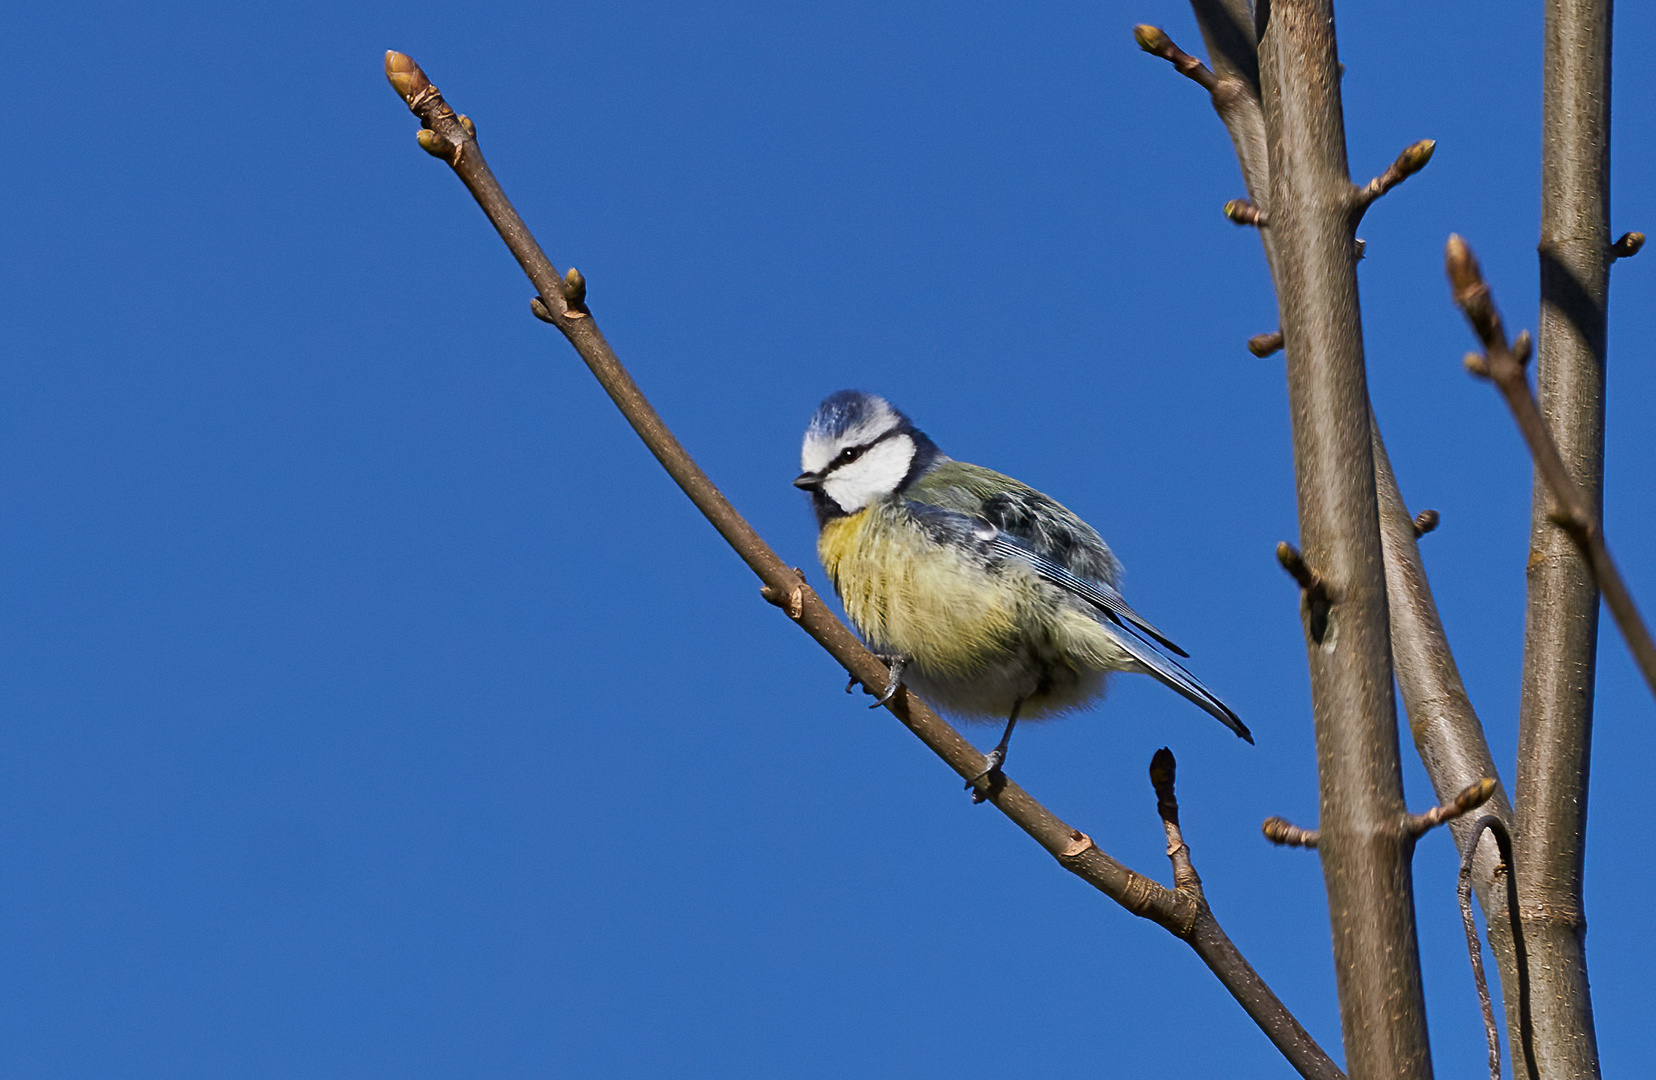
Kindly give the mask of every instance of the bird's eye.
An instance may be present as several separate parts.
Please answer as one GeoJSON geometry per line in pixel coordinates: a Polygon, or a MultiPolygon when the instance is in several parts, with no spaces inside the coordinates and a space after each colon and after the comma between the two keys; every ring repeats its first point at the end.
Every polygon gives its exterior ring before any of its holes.
{"type": "Polygon", "coordinates": [[[836,466],[846,465],[856,460],[863,453],[866,448],[860,446],[846,447],[837,455],[832,464],[836,466]]]}

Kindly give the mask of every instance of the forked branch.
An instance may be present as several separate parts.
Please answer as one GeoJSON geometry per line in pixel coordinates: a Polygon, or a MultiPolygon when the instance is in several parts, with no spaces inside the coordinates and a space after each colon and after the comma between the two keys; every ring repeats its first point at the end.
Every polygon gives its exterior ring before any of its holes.
{"type": "Polygon", "coordinates": [[[1483,346],[1483,352],[1468,355],[1466,364],[1474,374],[1491,380],[1502,393],[1554,502],[1553,520],[1567,531],[1586,558],[1605,601],[1652,693],[1656,695],[1656,646],[1607,547],[1600,520],[1572,478],[1546,426],[1524,370],[1531,348],[1527,332],[1509,344],[1500,315],[1473,253],[1463,239],[1453,234],[1446,247],[1446,266],[1455,299],[1483,346]]]}
{"type": "MultiPolygon", "coordinates": [[[[539,293],[531,303],[536,317],[560,329],[641,438],[688,497],[762,581],[761,595],[784,612],[864,685],[884,685],[888,669],[832,613],[796,570],[783,561],[726,499],[663,422],[604,339],[585,302],[586,284],[575,270],[561,278],[491,173],[477,143],[475,125],[455,113],[410,57],[388,51],[385,64],[387,78],[422,124],[419,145],[447,162],[471,192],[539,293]]],[[[988,800],[1069,870],[1136,915],[1156,922],[1189,944],[1296,1069],[1308,1079],[1343,1080],[1343,1074],[1281,1003],[1220,929],[1198,888],[1168,889],[1107,855],[1084,833],[1061,820],[1010,779],[989,786],[988,800]]],[[[981,777],[987,764],[983,755],[906,687],[894,695],[885,707],[963,778],[981,777]]]]}

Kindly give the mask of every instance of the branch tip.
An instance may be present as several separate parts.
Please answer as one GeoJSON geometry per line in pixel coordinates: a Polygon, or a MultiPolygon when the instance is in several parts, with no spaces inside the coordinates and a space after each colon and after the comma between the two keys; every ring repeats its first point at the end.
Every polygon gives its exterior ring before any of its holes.
{"type": "Polygon", "coordinates": [[[431,85],[429,79],[415,61],[405,54],[389,49],[385,56],[384,66],[386,77],[396,92],[408,103],[412,103],[417,96],[431,85]]]}
{"type": "Polygon", "coordinates": [[[1305,829],[1294,825],[1281,817],[1271,816],[1262,823],[1262,832],[1268,841],[1279,846],[1302,847],[1312,849],[1317,848],[1319,839],[1317,830],[1305,829]]]}
{"type": "Polygon", "coordinates": [[[1641,232],[1632,231],[1623,234],[1611,245],[1610,254],[1612,261],[1618,259],[1629,258],[1637,254],[1643,246],[1647,237],[1641,232]]]}
{"type": "Polygon", "coordinates": [[[1380,197],[1422,169],[1431,159],[1435,151],[1435,140],[1424,139],[1407,146],[1382,173],[1355,193],[1355,208],[1359,215],[1380,197]]]}
{"type": "Polygon", "coordinates": [[[1260,358],[1266,358],[1283,348],[1284,342],[1283,332],[1279,329],[1275,331],[1255,335],[1248,340],[1247,347],[1252,354],[1260,358]]]}
{"type": "Polygon", "coordinates": [[[584,318],[590,314],[586,306],[587,285],[583,275],[573,266],[567,270],[563,280],[563,291],[567,307],[566,316],[570,318],[584,318]]]}
{"type": "Polygon", "coordinates": [[[1133,31],[1135,40],[1143,51],[1160,56],[1170,49],[1176,48],[1168,35],[1161,28],[1148,24],[1140,24],[1135,26],[1133,31]]]}
{"type": "Polygon", "coordinates": [[[1437,529],[1441,521],[1439,512],[1433,509],[1427,509],[1422,511],[1414,517],[1413,522],[1414,533],[1417,539],[1437,529]]]}
{"type": "Polygon", "coordinates": [[[1166,60],[1180,73],[1213,93],[1218,85],[1218,77],[1199,60],[1180,49],[1162,29],[1148,24],[1140,24],[1134,27],[1134,39],[1142,50],[1166,60]]]}

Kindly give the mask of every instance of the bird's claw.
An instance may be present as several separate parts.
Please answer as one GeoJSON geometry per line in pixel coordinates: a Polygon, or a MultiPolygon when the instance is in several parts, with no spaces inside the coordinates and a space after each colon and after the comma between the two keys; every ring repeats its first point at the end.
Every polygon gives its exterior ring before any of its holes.
{"type": "Polygon", "coordinates": [[[997,748],[986,755],[986,767],[983,771],[967,780],[963,788],[973,792],[972,802],[979,803],[985,801],[998,785],[1005,780],[1001,769],[1005,759],[1005,750],[997,748]],[[988,782],[981,788],[977,787],[978,783],[985,780],[988,782]]]}
{"type": "MultiPolygon", "coordinates": [[[[876,709],[890,702],[895,696],[901,685],[901,676],[908,663],[907,657],[874,654],[888,664],[888,678],[880,694],[869,708],[876,709]]],[[[855,675],[851,675],[846,686],[846,693],[850,694],[860,681],[855,675]]]]}

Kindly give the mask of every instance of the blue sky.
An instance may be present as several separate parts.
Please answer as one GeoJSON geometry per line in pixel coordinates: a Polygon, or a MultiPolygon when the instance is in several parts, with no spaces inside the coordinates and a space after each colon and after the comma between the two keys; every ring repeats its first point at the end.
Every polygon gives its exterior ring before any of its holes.
{"type": "MultiPolygon", "coordinates": [[[[1255,360],[1243,342],[1276,322],[1256,237],[1218,212],[1241,189],[1229,144],[1200,91],[1134,47],[1131,25],[1146,20],[1199,47],[1187,6],[1144,4],[651,4],[51,5],[13,13],[3,382],[0,671],[0,1073],[15,1077],[331,1077],[1169,1075],[1288,1076],[1286,1066],[1185,947],[1088,890],[986,806],[890,718],[841,693],[842,672],[757,595],[757,583],[664,477],[556,333],[528,316],[530,289],[453,175],[414,146],[414,123],[380,74],[386,47],[411,53],[480,129],[489,160],[556,263],[582,268],[600,324],[669,423],[770,542],[822,584],[796,473],[798,435],[818,399],[846,385],[886,393],[951,453],[1030,481],[1098,525],[1127,567],[1128,598],[1193,653],[1193,667],[1254,729],[1252,748],[1149,679],[1123,679],[1097,711],[1020,733],[1012,775],[1132,867],[1168,877],[1145,767],[1162,744],[1178,753],[1185,826],[1214,907],[1237,943],[1326,1047],[1339,1042],[1321,877],[1314,855],[1268,848],[1257,827],[1268,814],[1314,824],[1316,793],[1297,595],[1271,554],[1296,532],[1281,359],[1255,360]]],[[[1459,368],[1471,338],[1447,299],[1440,249],[1451,230],[1470,238],[1514,329],[1535,324],[1540,6],[1482,2],[1341,10],[1352,170],[1366,180],[1418,137],[1439,140],[1434,162],[1369,213],[1362,276],[1372,389],[1407,499],[1444,515],[1425,557],[1469,686],[1511,785],[1529,489],[1529,463],[1497,396],[1459,368]]],[[[1591,969],[1606,1074],[1642,1066],[1656,952],[1645,925],[1653,872],[1623,849],[1656,744],[1651,702],[1608,623],[1603,636],[1587,871],[1591,969]]],[[[1612,316],[1607,531],[1648,611],[1656,609],[1654,255],[1615,268],[1612,316]]],[[[1454,902],[1455,857],[1446,832],[1422,842],[1414,866],[1434,1049],[1443,1075],[1482,1068],[1482,1035],[1454,902]]],[[[1656,86],[1646,49],[1656,14],[1628,3],[1617,14],[1613,230],[1654,226],[1656,86]]],[[[1432,801],[1410,750],[1409,802],[1432,801]]]]}

